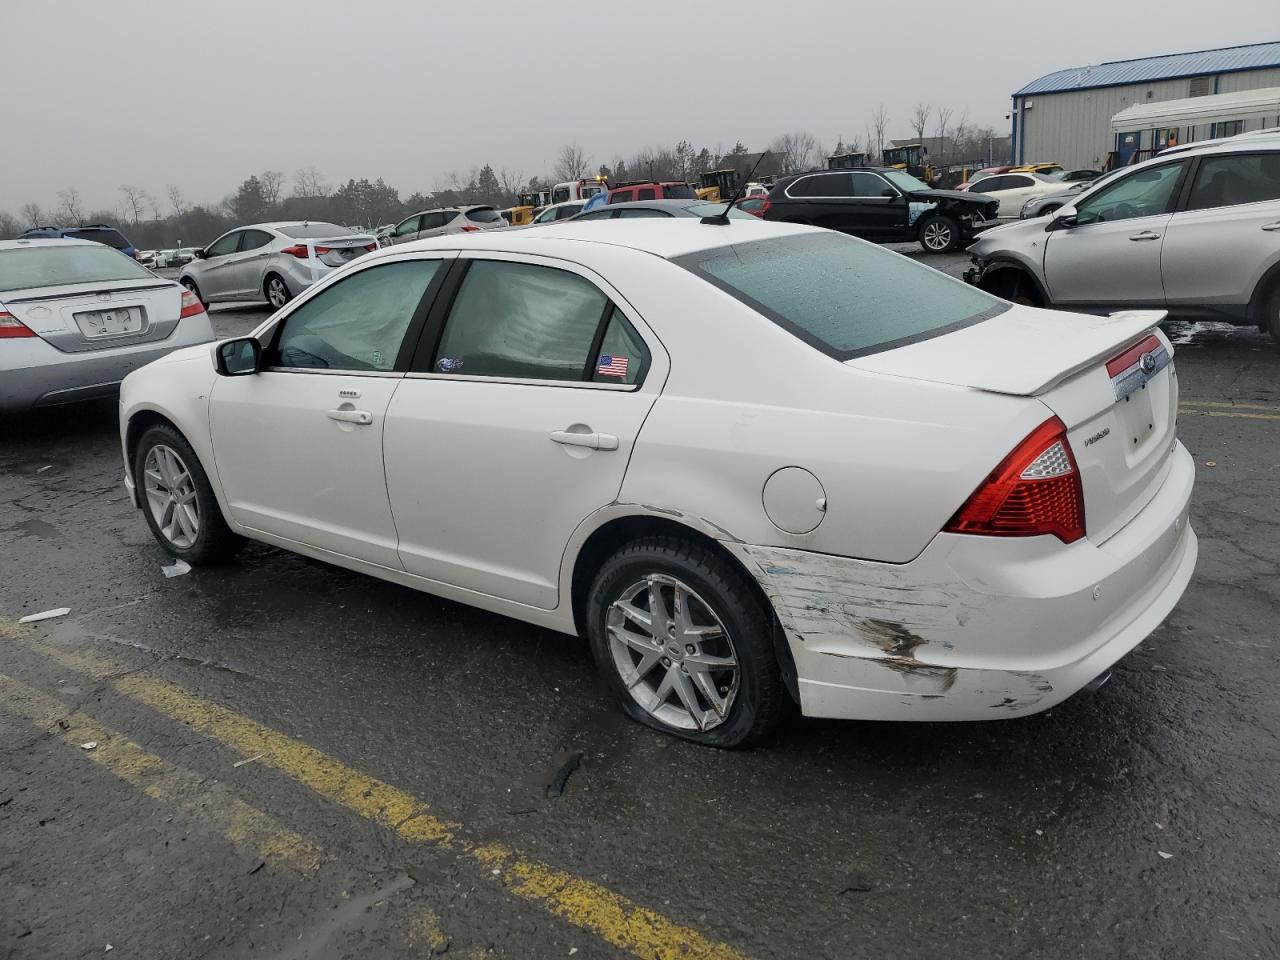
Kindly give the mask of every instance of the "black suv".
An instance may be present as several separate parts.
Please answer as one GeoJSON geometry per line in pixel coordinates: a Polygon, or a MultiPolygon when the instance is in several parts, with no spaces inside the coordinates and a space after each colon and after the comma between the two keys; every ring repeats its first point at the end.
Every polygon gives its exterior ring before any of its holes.
{"type": "Polygon", "coordinates": [[[878,243],[918,241],[927,253],[944,253],[972,241],[979,231],[995,224],[1000,201],[981,195],[932,188],[900,169],[865,167],[841,170],[821,170],[780,178],[771,190],[763,214],[766,220],[802,223],[836,230],[878,243]]]}

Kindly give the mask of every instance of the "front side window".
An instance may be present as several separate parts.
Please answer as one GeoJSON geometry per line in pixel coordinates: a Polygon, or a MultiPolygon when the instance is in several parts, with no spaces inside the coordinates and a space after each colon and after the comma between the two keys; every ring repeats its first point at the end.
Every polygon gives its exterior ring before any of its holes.
{"type": "Polygon", "coordinates": [[[852,196],[862,198],[879,198],[884,196],[886,191],[890,190],[888,183],[880,177],[874,174],[866,172],[853,172],[851,176],[852,182],[852,196]]]}
{"type": "Polygon", "coordinates": [[[268,352],[267,366],[352,371],[392,371],[407,329],[442,261],[438,260],[417,260],[377,266],[352,274],[306,301],[286,317],[274,348],[268,352]]]}
{"type": "Polygon", "coordinates": [[[1280,151],[1260,153],[1202,157],[1187,206],[1187,210],[1194,210],[1280,200],[1280,151]]]}
{"type": "Polygon", "coordinates": [[[394,231],[394,235],[398,237],[406,236],[418,232],[421,219],[418,215],[409,218],[397,225],[394,231]]]}
{"type": "Polygon", "coordinates": [[[674,262],[694,272],[812,346],[833,357],[843,360],[938,335],[1004,312],[1010,305],[988,294],[905,257],[834,232],[824,231],[727,245],[677,258],[674,262]]]}
{"type": "Polygon", "coordinates": [[[240,240],[241,232],[237,231],[218,238],[206,251],[206,257],[211,258],[223,256],[236,252],[240,240]]]}
{"type": "Polygon", "coordinates": [[[543,380],[581,381],[608,299],[591,283],[574,273],[544,266],[502,261],[477,260],[471,263],[446,322],[433,370],[464,375],[543,380]]]}
{"type": "Polygon", "coordinates": [[[668,185],[663,189],[663,197],[669,199],[697,199],[697,195],[695,191],[686,184],[680,183],[668,185]]]}
{"type": "Polygon", "coordinates": [[[557,187],[552,190],[551,203],[556,204],[566,202],[571,198],[569,187],[557,187]]]}
{"type": "Polygon", "coordinates": [[[1078,204],[1076,222],[1082,224],[1125,220],[1158,215],[1169,211],[1184,163],[1179,162],[1139,170],[1122,178],[1078,204]]]}

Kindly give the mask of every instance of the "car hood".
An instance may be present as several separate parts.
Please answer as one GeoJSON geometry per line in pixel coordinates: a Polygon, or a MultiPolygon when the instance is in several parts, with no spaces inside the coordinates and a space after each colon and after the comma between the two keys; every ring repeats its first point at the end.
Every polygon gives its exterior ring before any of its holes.
{"type": "Polygon", "coordinates": [[[984,205],[993,199],[983,194],[972,194],[962,191],[934,189],[912,191],[907,194],[910,200],[925,202],[937,202],[947,200],[978,205],[984,205]]]}
{"type": "Polygon", "coordinates": [[[1008,222],[983,231],[973,243],[966,248],[966,252],[977,258],[985,258],[1002,249],[1016,245],[1020,250],[1029,242],[1042,240],[1046,229],[1046,222],[1042,217],[1008,222]]]}

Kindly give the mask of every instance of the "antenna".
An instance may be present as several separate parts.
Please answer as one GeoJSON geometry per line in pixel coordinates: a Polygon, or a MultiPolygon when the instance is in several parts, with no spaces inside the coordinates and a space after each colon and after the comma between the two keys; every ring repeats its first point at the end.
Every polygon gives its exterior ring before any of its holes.
{"type": "Polygon", "coordinates": [[[729,212],[743,195],[747,184],[751,179],[764,157],[768,154],[767,150],[762,152],[746,177],[740,184],[738,190],[729,201],[721,213],[707,216],[700,219],[700,223],[710,225],[722,225],[727,226],[729,222],[729,212]]]}

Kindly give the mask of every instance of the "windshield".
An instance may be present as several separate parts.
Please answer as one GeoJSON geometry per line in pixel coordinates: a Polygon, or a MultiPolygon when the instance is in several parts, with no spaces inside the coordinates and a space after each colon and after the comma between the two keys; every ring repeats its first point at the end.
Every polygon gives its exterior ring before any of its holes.
{"type": "Polygon", "coordinates": [[[130,258],[114,249],[101,245],[61,244],[57,246],[28,247],[0,251],[0,292],[67,284],[144,279],[154,279],[153,274],[130,258]]]}
{"type": "Polygon", "coordinates": [[[322,222],[309,223],[285,225],[273,228],[290,238],[298,239],[331,238],[348,235],[351,231],[347,228],[332,223],[322,222]]]}
{"type": "Polygon", "coordinates": [[[894,185],[904,192],[911,192],[931,189],[927,184],[905,172],[900,170],[884,170],[879,172],[894,185]]]}
{"type": "Polygon", "coordinates": [[[824,231],[754,241],[697,252],[675,260],[770,319],[815,348],[842,361],[939,335],[1004,312],[1011,305],[903,256],[840,234],[824,231]]]}
{"type": "Polygon", "coordinates": [[[488,207],[480,207],[475,209],[468,211],[466,215],[469,220],[480,223],[496,223],[503,219],[494,208],[488,207]]]}

